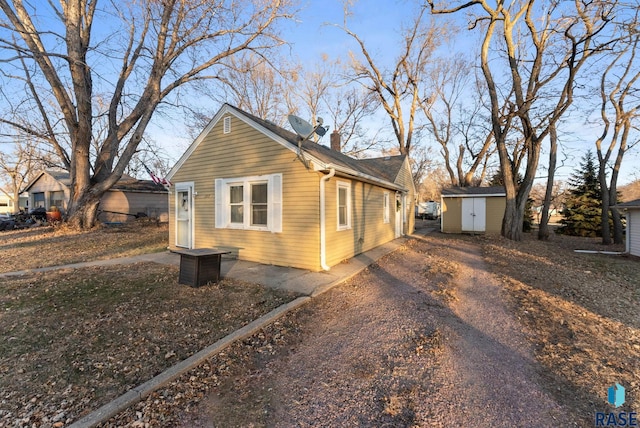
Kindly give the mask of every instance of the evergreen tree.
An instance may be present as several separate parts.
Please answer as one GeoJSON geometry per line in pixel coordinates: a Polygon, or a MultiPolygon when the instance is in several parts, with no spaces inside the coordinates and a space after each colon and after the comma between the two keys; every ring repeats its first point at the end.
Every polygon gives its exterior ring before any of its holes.
{"type": "Polygon", "coordinates": [[[592,237],[601,236],[601,220],[602,206],[600,196],[600,187],[597,170],[592,152],[588,151],[583,157],[581,163],[569,180],[569,194],[562,212],[563,218],[561,221],[562,226],[558,230],[559,233],[575,236],[592,237]]]}

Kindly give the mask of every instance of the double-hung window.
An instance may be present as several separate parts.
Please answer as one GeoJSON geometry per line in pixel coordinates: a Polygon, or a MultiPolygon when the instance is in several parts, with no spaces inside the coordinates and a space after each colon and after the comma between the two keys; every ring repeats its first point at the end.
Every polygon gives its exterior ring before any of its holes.
{"type": "Polygon", "coordinates": [[[244,184],[230,184],[228,188],[229,192],[230,223],[235,224],[244,225],[244,184]]]}
{"type": "Polygon", "coordinates": [[[266,227],[268,223],[268,182],[256,183],[251,184],[251,219],[250,224],[253,226],[262,226],[266,227]]]}
{"type": "Polygon", "coordinates": [[[264,230],[274,232],[282,232],[282,174],[273,174],[272,175],[224,179],[216,179],[215,184],[215,228],[227,228],[257,230],[264,230]]]}
{"type": "Polygon", "coordinates": [[[342,230],[351,229],[351,183],[347,182],[337,181],[337,229],[342,230]]]}

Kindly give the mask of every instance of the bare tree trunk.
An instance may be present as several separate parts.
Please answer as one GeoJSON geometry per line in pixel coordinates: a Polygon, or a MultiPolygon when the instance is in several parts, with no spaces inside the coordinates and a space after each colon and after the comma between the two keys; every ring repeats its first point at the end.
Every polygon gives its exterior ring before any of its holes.
{"type": "Polygon", "coordinates": [[[76,209],[71,213],[67,219],[67,222],[71,227],[79,229],[90,229],[97,225],[98,208],[101,195],[99,196],[91,192],[87,192],[82,199],[79,200],[76,204],[76,209]]]}
{"type": "Polygon", "coordinates": [[[550,126],[550,147],[548,173],[544,202],[543,203],[541,212],[541,216],[539,224],[538,239],[545,241],[549,239],[550,233],[548,224],[549,220],[549,211],[551,203],[553,191],[554,181],[557,159],[557,133],[555,123],[550,126]]]}
{"type": "Polygon", "coordinates": [[[89,229],[95,225],[99,200],[104,193],[117,182],[135,154],[153,114],[162,100],[184,85],[210,79],[222,79],[218,69],[229,67],[225,60],[244,51],[253,51],[264,57],[268,50],[284,43],[275,30],[277,22],[290,19],[291,4],[286,0],[255,2],[252,8],[205,0],[188,0],[153,2],[119,2],[122,9],[113,12],[99,7],[96,0],[41,2],[43,11],[38,10],[38,16],[47,16],[60,21],[48,23],[56,28],[56,35],[39,20],[33,20],[30,14],[33,8],[22,1],[0,0],[2,29],[13,33],[14,38],[0,37],[0,48],[15,52],[14,58],[5,62],[21,61],[24,76],[10,77],[18,82],[26,80],[31,94],[18,104],[31,105],[30,97],[37,107],[32,119],[30,111],[21,111],[26,120],[12,121],[0,114],[0,122],[52,145],[69,171],[71,180],[68,219],[72,226],[89,229]],[[101,30],[92,32],[94,20],[104,18],[107,14],[121,33],[117,38],[101,30]],[[92,82],[96,76],[112,93],[95,93],[92,82]],[[46,85],[44,91],[38,91],[31,79],[34,74],[46,85]],[[104,135],[96,131],[101,125],[103,119],[104,135]],[[25,57],[34,62],[26,65],[25,57]],[[120,70],[116,74],[106,70],[120,70]],[[40,92],[48,95],[40,99],[40,92]]]}
{"type": "Polygon", "coordinates": [[[605,173],[605,169],[601,166],[599,169],[598,176],[600,184],[601,202],[601,206],[602,210],[601,215],[601,226],[602,242],[604,245],[608,245],[612,243],[611,238],[611,234],[609,222],[609,211],[610,205],[609,192],[605,173]]]}

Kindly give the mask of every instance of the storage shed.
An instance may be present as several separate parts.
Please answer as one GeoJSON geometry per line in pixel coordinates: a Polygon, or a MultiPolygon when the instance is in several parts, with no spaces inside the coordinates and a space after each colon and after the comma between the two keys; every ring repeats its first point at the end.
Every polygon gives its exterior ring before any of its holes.
{"type": "Polygon", "coordinates": [[[636,200],[616,205],[616,207],[626,213],[626,218],[627,222],[626,227],[626,252],[632,255],[640,256],[640,199],[636,200]]]}
{"type": "Polygon", "coordinates": [[[441,190],[441,230],[445,233],[500,233],[506,204],[506,195],[504,187],[453,187],[441,190]]]}

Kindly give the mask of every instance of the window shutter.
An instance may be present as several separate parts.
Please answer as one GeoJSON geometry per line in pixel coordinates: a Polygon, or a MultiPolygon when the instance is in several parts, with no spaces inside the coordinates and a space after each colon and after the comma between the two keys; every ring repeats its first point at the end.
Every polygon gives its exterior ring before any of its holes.
{"type": "Polygon", "coordinates": [[[226,134],[230,133],[231,131],[231,118],[230,116],[226,116],[223,120],[223,133],[226,134]]]}
{"type": "Polygon", "coordinates": [[[226,227],[225,211],[224,179],[216,179],[215,182],[215,228],[222,228],[226,227]]]}
{"type": "Polygon", "coordinates": [[[269,210],[268,214],[269,230],[275,233],[282,233],[282,174],[272,174],[269,179],[269,210]]]}

